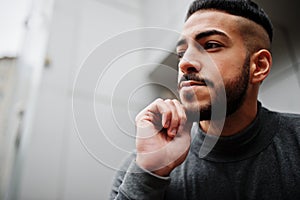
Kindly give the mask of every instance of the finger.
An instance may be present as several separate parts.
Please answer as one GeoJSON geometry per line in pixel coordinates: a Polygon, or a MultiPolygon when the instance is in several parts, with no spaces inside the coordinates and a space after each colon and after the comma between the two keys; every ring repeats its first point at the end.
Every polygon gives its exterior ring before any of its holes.
{"type": "Polygon", "coordinates": [[[180,119],[177,108],[174,102],[172,101],[174,100],[165,100],[165,101],[172,113],[171,117],[171,121],[170,125],[168,129],[168,135],[172,137],[174,137],[177,133],[179,126],[180,119]]]}
{"type": "Polygon", "coordinates": [[[188,114],[184,105],[182,104],[177,100],[173,100],[177,108],[178,114],[179,112],[180,120],[180,124],[178,130],[177,135],[179,134],[186,133],[190,133],[190,131],[192,127],[194,121],[193,120],[189,120],[188,115],[188,114]]]}
{"type": "Polygon", "coordinates": [[[180,115],[179,127],[177,133],[177,135],[179,135],[186,132],[185,130],[187,130],[191,128],[191,127],[187,120],[187,117],[184,106],[177,100],[174,100],[174,103],[176,106],[179,117],[180,115]]]}
{"type": "MultiPolygon", "coordinates": [[[[164,100],[160,99],[156,99],[153,103],[149,105],[148,110],[149,111],[161,116],[161,123],[162,127],[167,128],[169,128],[172,117],[172,112],[169,107],[164,100]]],[[[159,123],[158,121],[157,123],[159,123]]]]}
{"type": "Polygon", "coordinates": [[[157,109],[161,115],[162,122],[161,120],[161,122],[163,127],[165,128],[169,128],[171,124],[172,118],[172,111],[165,101],[161,100],[163,101],[159,101],[158,105],[157,103],[156,106],[157,109]]]}
{"type": "Polygon", "coordinates": [[[184,107],[183,106],[178,100],[174,99],[175,100],[172,100],[174,104],[176,107],[177,112],[179,120],[179,126],[183,126],[186,123],[187,119],[184,107]]]}
{"type": "MultiPolygon", "coordinates": [[[[152,123],[158,124],[162,122],[160,121],[163,120],[164,122],[163,124],[165,124],[165,118],[167,116],[164,116],[164,120],[163,118],[162,120],[162,113],[167,113],[167,108],[168,107],[160,104],[164,104],[164,101],[161,99],[157,99],[154,101],[140,112],[137,115],[135,119],[136,123],[140,121],[146,120],[151,122],[152,123]]],[[[165,114],[167,115],[169,114],[165,114]]]]}

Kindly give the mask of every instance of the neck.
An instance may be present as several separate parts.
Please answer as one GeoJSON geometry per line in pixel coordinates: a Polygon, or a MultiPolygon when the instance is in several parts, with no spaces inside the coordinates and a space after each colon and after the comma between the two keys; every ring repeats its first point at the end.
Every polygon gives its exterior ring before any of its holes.
{"type": "Polygon", "coordinates": [[[236,134],[244,129],[251,124],[251,122],[255,119],[257,112],[257,101],[254,101],[252,104],[248,103],[244,103],[237,111],[224,119],[218,120],[214,120],[200,121],[200,124],[201,128],[205,133],[215,135],[219,135],[221,131],[221,136],[230,136],[236,134]],[[222,127],[223,123],[225,125],[222,127]]]}

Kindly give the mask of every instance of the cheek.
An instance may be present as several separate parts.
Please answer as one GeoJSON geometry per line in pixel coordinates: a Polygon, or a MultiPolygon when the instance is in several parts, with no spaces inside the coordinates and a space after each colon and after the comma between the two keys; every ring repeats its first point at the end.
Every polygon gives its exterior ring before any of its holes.
{"type": "Polygon", "coordinates": [[[227,59],[220,59],[216,61],[215,62],[215,66],[216,66],[213,71],[211,68],[207,73],[209,73],[211,78],[218,83],[221,79],[224,83],[225,82],[239,75],[244,66],[244,62],[238,61],[240,60],[235,59],[235,57],[230,57],[227,59]]]}

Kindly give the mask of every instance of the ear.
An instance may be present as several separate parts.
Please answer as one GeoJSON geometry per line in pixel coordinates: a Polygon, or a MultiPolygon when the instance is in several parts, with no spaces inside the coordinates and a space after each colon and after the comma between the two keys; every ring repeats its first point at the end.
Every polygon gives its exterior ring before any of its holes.
{"type": "Polygon", "coordinates": [[[265,49],[262,49],[252,55],[251,60],[252,61],[250,67],[251,79],[251,83],[255,84],[256,83],[261,83],[268,75],[270,71],[272,64],[272,57],[271,52],[265,49]]]}

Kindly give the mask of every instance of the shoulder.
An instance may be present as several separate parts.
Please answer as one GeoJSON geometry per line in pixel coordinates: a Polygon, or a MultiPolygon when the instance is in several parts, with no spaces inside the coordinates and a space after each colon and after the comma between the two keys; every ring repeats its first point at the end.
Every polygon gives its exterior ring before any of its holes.
{"type": "Polygon", "coordinates": [[[298,114],[285,113],[281,112],[271,111],[265,108],[263,108],[264,124],[264,130],[268,132],[270,132],[274,134],[273,140],[276,144],[280,144],[280,146],[285,146],[289,148],[294,151],[298,150],[300,146],[300,115],[298,114]],[[294,147],[295,149],[291,148],[294,147]]]}
{"type": "Polygon", "coordinates": [[[275,126],[273,123],[274,127],[282,128],[286,130],[295,130],[299,132],[300,130],[300,114],[287,113],[274,111],[271,111],[265,108],[262,108],[264,113],[265,118],[266,120],[277,124],[279,126],[275,126]]]}

